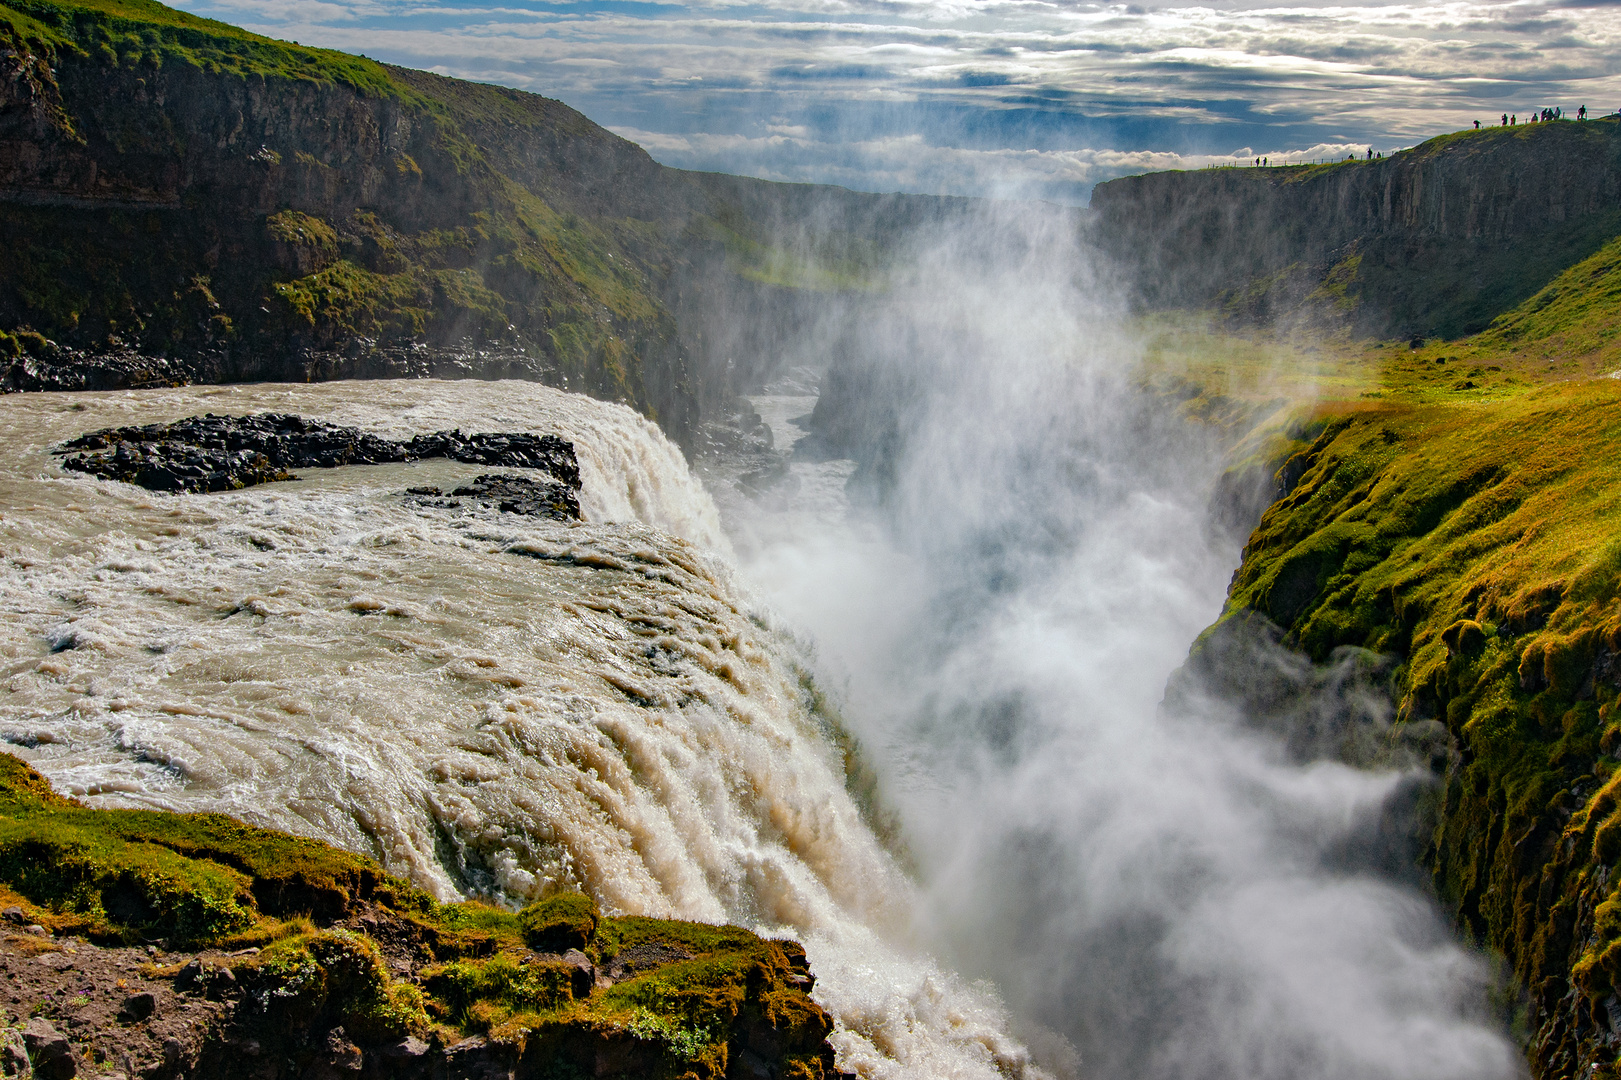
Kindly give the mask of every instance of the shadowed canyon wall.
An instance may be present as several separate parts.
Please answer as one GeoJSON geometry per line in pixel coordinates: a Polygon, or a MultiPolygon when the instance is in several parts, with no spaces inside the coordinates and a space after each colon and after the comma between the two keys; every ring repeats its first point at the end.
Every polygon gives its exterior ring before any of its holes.
{"type": "Polygon", "coordinates": [[[1098,243],[1126,267],[1125,275],[1151,307],[1215,305],[1244,322],[1302,318],[1380,336],[1454,337],[1480,330],[1621,231],[1621,120],[1609,117],[1597,121],[1526,124],[1452,133],[1390,157],[1316,165],[1158,173],[1124,178],[1097,186],[1091,204],[1098,243]]]}

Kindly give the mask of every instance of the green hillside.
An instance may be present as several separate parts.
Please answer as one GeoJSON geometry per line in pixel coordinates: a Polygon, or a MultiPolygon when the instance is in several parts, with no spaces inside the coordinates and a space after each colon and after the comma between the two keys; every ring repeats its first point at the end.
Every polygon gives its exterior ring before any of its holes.
{"type": "MultiPolygon", "coordinates": [[[[1467,934],[1507,960],[1522,991],[1530,1061],[1538,1077],[1621,1076],[1602,1004],[1621,988],[1621,891],[1612,871],[1621,856],[1621,539],[1621,379],[1593,375],[1621,367],[1621,241],[1613,241],[1472,338],[1414,349],[1392,342],[1319,357],[1326,399],[1281,409],[1252,432],[1234,460],[1269,460],[1278,497],[1250,537],[1223,617],[1194,647],[1193,666],[1218,661],[1228,643],[1252,632],[1256,614],[1282,628],[1284,643],[1324,663],[1337,647],[1354,646],[1397,658],[1390,689],[1399,708],[1390,753],[1425,745],[1439,781],[1424,858],[1440,895],[1467,934]]],[[[1199,373],[1208,382],[1260,361],[1240,343],[1224,370],[1199,373]]]]}
{"type": "Polygon", "coordinates": [[[634,405],[686,442],[704,418],[724,410],[754,362],[752,340],[792,314],[796,293],[861,292],[881,277],[905,223],[949,210],[949,202],[704,176],[671,170],[557,101],[496,86],[470,83],[269,39],[144,0],[17,0],[0,5],[0,39],[17,71],[0,92],[0,325],[23,351],[3,376],[10,389],[134,386],[173,382],[423,375],[536,378],[634,405]],[[712,335],[734,309],[752,313],[756,325],[712,335]]]}

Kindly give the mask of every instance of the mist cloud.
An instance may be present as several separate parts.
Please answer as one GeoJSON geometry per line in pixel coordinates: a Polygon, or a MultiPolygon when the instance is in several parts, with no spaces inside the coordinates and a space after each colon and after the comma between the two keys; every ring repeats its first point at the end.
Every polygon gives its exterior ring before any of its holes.
{"type": "Polygon", "coordinates": [[[1416,881],[1418,810],[1437,746],[1393,744],[1384,660],[1351,650],[1321,669],[1283,650],[1264,626],[1236,620],[1166,687],[1197,634],[1217,616],[1240,541],[1207,525],[1207,503],[1222,458],[1210,432],[1179,424],[1133,389],[1141,357],[1107,281],[1054,222],[1000,210],[925,247],[915,279],[901,282],[870,318],[827,343],[842,401],[894,426],[871,437],[880,502],[844,521],[755,526],[738,548],[748,573],[819,644],[822,685],[846,686],[844,715],[877,765],[919,869],[924,898],[918,935],[964,976],[992,978],[1039,1047],[1064,1038],[1080,1052],[1080,1076],[1138,1080],[1512,1080],[1525,1072],[1501,1018],[1487,1008],[1491,967],[1460,944],[1416,881]]]}

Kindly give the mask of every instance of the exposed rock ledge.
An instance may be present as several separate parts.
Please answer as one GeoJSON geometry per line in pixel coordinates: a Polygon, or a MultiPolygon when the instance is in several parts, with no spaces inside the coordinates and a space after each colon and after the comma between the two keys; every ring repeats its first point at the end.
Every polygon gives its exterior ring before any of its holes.
{"type": "MultiPolygon", "coordinates": [[[[451,494],[495,502],[508,511],[577,520],[580,477],[573,445],[558,436],[523,433],[483,433],[439,432],[398,443],[363,431],[286,414],[264,413],[241,417],[208,414],[169,423],[98,430],[56,447],[64,468],[159,491],[213,492],[238,489],[263,483],[295,479],[290,469],[394,463],[443,458],[474,464],[541,471],[547,478],[488,475],[451,494]]],[[[436,488],[411,494],[441,494],[436,488]]]]}
{"type": "Polygon", "coordinates": [[[515,913],[479,903],[439,904],[366,860],[318,842],[245,825],[222,815],[94,809],[55,794],[41,776],[11,755],[0,754],[0,1076],[16,1080],[123,1076],[127,1080],[574,1080],[585,1077],[833,1080],[832,1019],[808,996],[813,983],[803,948],[794,942],[765,940],[743,928],[602,914],[584,894],[557,894],[515,913]]]}

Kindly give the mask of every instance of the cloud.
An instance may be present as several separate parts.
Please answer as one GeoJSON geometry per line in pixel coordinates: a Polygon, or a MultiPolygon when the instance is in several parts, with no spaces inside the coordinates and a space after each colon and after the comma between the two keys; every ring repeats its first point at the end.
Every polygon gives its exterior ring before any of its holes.
{"type": "Polygon", "coordinates": [[[680,135],[618,127],[614,132],[645,147],[658,161],[677,167],[710,169],[718,162],[724,170],[775,180],[831,183],[870,190],[943,194],[964,193],[1014,199],[1040,199],[1070,203],[1083,202],[1094,184],[1118,177],[1152,171],[1246,166],[1263,155],[1276,165],[1338,159],[1367,151],[1365,144],[1321,143],[1300,149],[1264,151],[1245,146],[1230,153],[1187,155],[1170,152],[1081,149],[1062,151],[996,149],[982,150],[930,145],[915,135],[846,142],[821,141],[797,131],[758,136],[699,134],[680,135]]]}
{"type": "Polygon", "coordinates": [[[177,0],[187,10],[248,25],[261,32],[475,79],[501,82],[564,100],[607,126],[684,140],[680,163],[715,169],[746,159],[755,169],[798,179],[837,175],[862,188],[914,182],[1076,192],[1115,154],[1141,153],[1202,162],[1242,141],[1256,146],[1403,145],[1510,110],[1621,100],[1621,0],[1299,0],[1289,3],[1237,0],[1149,5],[1052,0],[509,0],[497,3],[442,0],[177,0]],[[931,165],[893,169],[876,149],[914,135],[931,165]],[[773,126],[805,130],[791,145],[775,143],[773,126]],[[1018,177],[1000,185],[990,178],[1004,164],[1018,177]]]}

